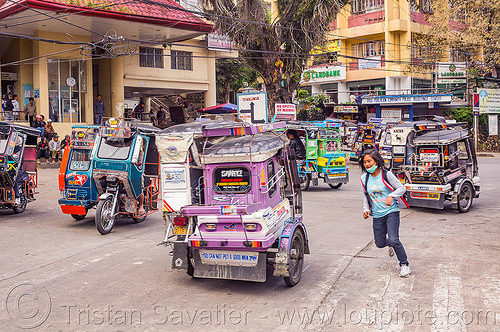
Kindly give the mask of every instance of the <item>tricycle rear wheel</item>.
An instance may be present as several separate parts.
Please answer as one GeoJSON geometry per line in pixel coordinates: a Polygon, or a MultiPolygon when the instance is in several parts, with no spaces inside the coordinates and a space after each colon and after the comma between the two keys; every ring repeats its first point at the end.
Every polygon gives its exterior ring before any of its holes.
{"type": "Polygon", "coordinates": [[[19,189],[20,203],[16,205],[16,204],[13,205],[13,209],[14,213],[19,214],[23,213],[25,210],[27,205],[27,201],[25,195],[24,185],[20,185],[19,189]]]}
{"type": "Polygon", "coordinates": [[[284,277],[284,280],[287,285],[291,287],[295,286],[300,281],[303,268],[304,251],[305,245],[304,246],[305,240],[304,235],[300,229],[295,229],[295,230],[291,239],[288,268],[289,273],[289,277],[284,277]]]}
{"type": "Polygon", "coordinates": [[[112,204],[113,206],[112,199],[114,197],[109,197],[102,200],[97,205],[95,221],[97,229],[101,235],[105,235],[111,232],[115,222],[114,211],[112,211],[112,204]]]}
{"type": "Polygon", "coordinates": [[[342,183],[334,184],[330,184],[329,182],[329,186],[333,189],[339,189],[342,185],[342,183]]]}
{"type": "Polygon", "coordinates": [[[87,211],[87,207],[85,210],[85,214],[81,215],[77,214],[71,214],[72,217],[77,221],[83,220],[87,215],[88,209],[87,211]]]}

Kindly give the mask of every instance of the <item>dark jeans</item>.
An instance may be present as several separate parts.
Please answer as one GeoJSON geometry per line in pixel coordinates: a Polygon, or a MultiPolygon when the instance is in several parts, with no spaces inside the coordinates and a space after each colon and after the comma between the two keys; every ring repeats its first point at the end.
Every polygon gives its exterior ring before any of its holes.
{"type": "Polygon", "coordinates": [[[48,162],[49,158],[49,154],[50,154],[48,149],[38,149],[40,150],[36,151],[36,159],[41,159],[39,158],[44,157],[48,162]]]}
{"type": "Polygon", "coordinates": [[[102,113],[100,114],[95,114],[95,120],[94,124],[98,125],[102,125],[103,114],[102,113]]]}
{"type": "Polygon", "coordinates": [[[407,256],[403,246],[399,240],[400,213],[399,211],[393,212],[380,218],[373,218],[373,227],[375,243],[378,248],[383,248],[387,246],[393,247],[393,248],[400,263],[399,265],[408,264],[407,256]]]}

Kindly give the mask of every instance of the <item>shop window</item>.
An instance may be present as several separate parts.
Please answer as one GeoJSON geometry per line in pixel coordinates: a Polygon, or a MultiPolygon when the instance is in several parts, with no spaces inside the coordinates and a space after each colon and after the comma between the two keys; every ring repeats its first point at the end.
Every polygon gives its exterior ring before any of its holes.
{"type": "Polygon", "coordinates": [[[192,52],[176,51],[171,51],[171,69],[184,70],[192,70],[192,52]]]}
{"type": "Polygon", "coordinates": [[[164,68],[163,55],[163,49],[149,48],[143,47],[139,47],[139,57],[140,67],[159,68],[164,68]]]}
{"type": "Polygon", "coordinates": [[[85,102],[87,83],[87,79],[86,74],[87,70],[86,61],[81,60],[53,59],[48,59],[48,89],[49,97],[49,118],[55,122],[82,122],[82,112],[85,108],[85,102]]]}

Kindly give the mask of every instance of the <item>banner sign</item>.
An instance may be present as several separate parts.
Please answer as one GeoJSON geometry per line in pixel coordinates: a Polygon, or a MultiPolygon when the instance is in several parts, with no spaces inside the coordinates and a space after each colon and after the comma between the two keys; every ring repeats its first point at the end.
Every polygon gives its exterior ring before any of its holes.
{"type": "Polygon", "coordinates": [[[294,104],[275,104],[275,120],[296,120],[296,105],[294,104]]]}
{"type": "Polygon", "coordinates": [[[479,101],[479,113],[500,113],[500,89],[478,89],[479,101]]]}
{"type": "Polygon", "coordinates": [[[337,113],[358,113],[358,106],[348,105],[340,105],[338,106],[334,106],[334,112],[337,113]]]}

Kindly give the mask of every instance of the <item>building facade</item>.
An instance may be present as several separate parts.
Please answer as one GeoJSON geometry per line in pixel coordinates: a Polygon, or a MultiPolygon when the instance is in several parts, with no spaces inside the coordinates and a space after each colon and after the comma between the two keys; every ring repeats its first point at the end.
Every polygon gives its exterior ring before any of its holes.
{"type": "Polygon", "coordinates": [[[17,94],[22,108],[30,96],[34,98],[38,113],[53,120],[56,131],[68,133],[73,123],[93,123],[93,103],[99,93],[106,107],[105,117],[123,116],[125,109],[133,107],[140,100],[146,102],[146,108],[160,106],[154,101],[156,97],[172,96],[198,94],[203,106],[216,105],[215,58],[218,52],[207,49],[207,37],[213,27],[172,0],[163,0],[150,4],[140,2],[117,4],[100,1],[79,2],[75,1],[46,1],[24,0],[14,3],[0,0],[0,18],[4,24],[0,29],[0,58],[2,78],[2,95],[9,93],[17,94]]]}

